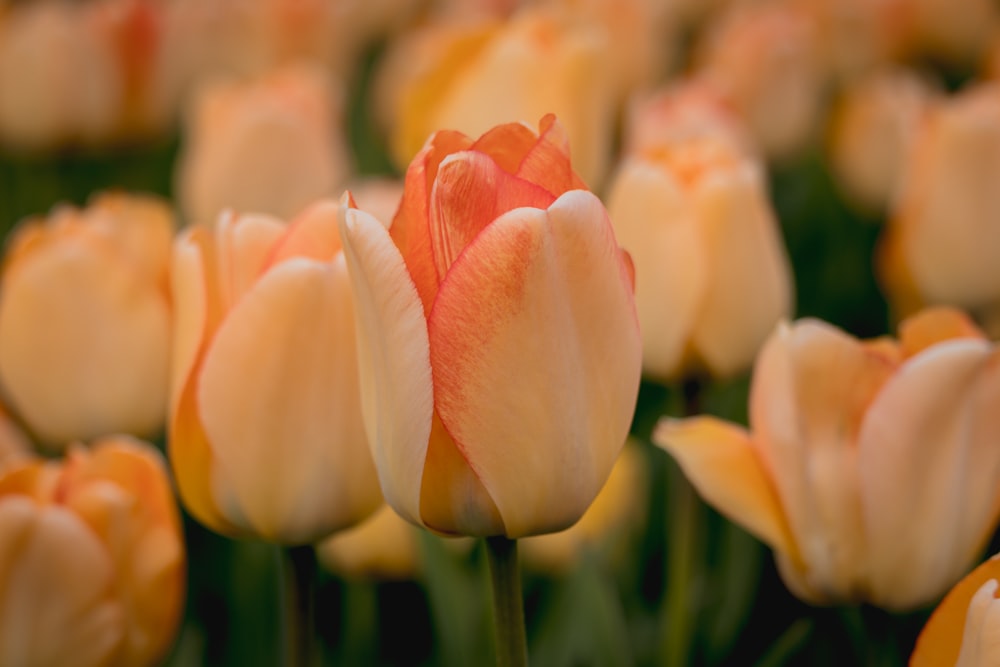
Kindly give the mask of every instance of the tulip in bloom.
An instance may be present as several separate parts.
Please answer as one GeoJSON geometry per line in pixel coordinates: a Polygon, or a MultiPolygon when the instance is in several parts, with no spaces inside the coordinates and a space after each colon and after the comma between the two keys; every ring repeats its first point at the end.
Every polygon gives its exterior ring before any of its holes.
{"type": "Polygon", "coordinates": [[[211,225],[226,208],[264,213],[283,218],[290,217],[318,198],[331,195],[348,173],[347,149],[339,132],[339,101],[322,70],[302,64],[271,71],[257,79],[241,83],[230,81],[208,84],[199,90],[186,126],[184,150],[177,160],[176,185],[184,216],[188,222],[211,225]]]}
{"type": "Polygon", "coordinates": [[[1000,168],[1000,82],[975,86],[936,106],[918,129],[902,180],[900,196],[894,208],[881,250],[881,276],[884,287],[898,309],[905,314],[916,303],[942,303],[977,309],[1000,304],[1000,188],[997,179],[1000,168]]]}
{"type": "Polygon", "coordinates": [[[936,609],[921,633],[910,661],[910,667],[992,667],[1000,663],[1000,602],[997,598],[998,584],[1000,577],[1000,555],[995,555],[961,580],[948,594],[936,609]]]}
{"type": "Polygon", "coordinates": [[[641,352],[629,259],[616,243],[604,206],[582,184],[569,163],[566,133],[550,115],[542,120],[538,135],[522,123],[497,126],[476,140],[454,131],[436,132],[407,170],[403,201],[390,230],[362,211],[344,205],[341,226],[358,309],[362,401],[369,437],[385,498],[405,519],[440,533],[514,538],[563,529],[580,518],[605,482],[628,431],[637,396],[641,352]]]}
{"type": "Polygon", "coordinates": [[[811,603],[868,602],[888,610],[910,610],[929,604],[954,584],[976,562],[997,524],[1000,494],[996,481],[1000,472],[1000,411],[1000,352],[961,312],[943,308],[925,311],[901,323],[899,342],[885,338],[863,342],[815,319],[780,325],[762,349],[755,366],[749,404],[750,431],[710,417],[662,421],[653,438],[673,455],[706,501],[773,547],[783,580],[796,595],[811,603]]]}
{"type": "Polygon", "coordinates": [[[0,664],[39,667],[151,667],[158,664],[173,641],[183,606],[185,561],[180,522],[162,457],[149,445],[120,435],[95,442],[91,449],[72,448],[63,462],[37,460],[0,475],[0,664]]]}
{"type": "Polygon", "coordinates": [[[780,318],[789,316],[792,306],[791,271],[763,180],[761,163],[745,155],[724,135],[717,134],[638,151],[624,161],[609,190],[608,207],[618,239],[635,260],[637,280],[636,298],[642,333],[644,369],[648,375],[669,381],[694,372],[706,371],[715,376],[729,376],[747,369],[765,338],[780,318]]]}
{"type": "Polygon", "coordinates": [[[381,499],[362,420],[358,381],[354,315],[349,280],[337,228],[337,205],[320,201],[288,224],[262,216],[222,216],[214,230],[202,226],[190,229],[174,244],[173,283],[177,311],[172,366],[169,452],[182,499],[195,517],[216,531],[288,544],[307,544],[360,521],[378,507],[381,499]]]}
{"type": "Polygon", "coordinates": [[[20,226],[9,243],[0,281],[0,378],[10,406],[39,438],[61,448],[69,441],[122,432],[148,436],[160,430],[166,412],[171,313],[167,272],[173,231],[173,214],[163,202],[149,197],[105,193],[81,211],[69,206],[57,208],[47,220],[30,220],[20,226]]]}

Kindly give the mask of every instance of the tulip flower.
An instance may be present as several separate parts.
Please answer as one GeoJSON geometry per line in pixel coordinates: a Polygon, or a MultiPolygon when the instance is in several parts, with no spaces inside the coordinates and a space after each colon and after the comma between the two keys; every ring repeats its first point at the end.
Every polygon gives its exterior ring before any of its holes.
{"type": "Polygon", "coordinates": [[[792,307],[791,271],[763,180],[761,163],[746,155],[722,134],[639,150],[624,161],[609,190],[608,208],[618,239],[635,260],[637,280],[636,296],[642,334],[644,370],[650,376],[669,381],[703,370],[715,376],[730,376],[748,368],[761,344],[779,319],[789,315],[792,307]]]}
{"type": "Polygon", "coordinates": [[[66,206],[58,208],[46,219],[31,219],[20,226],[9,241],[0,282],[0,379],[10,407],[41,440],[60,449],[68,441],[122,432],[151,437],[160,430],[166,412],[171,314],[167,273],[173,229],[173,214],[163,202],[149,197],[105,193],[81,210],[66,206]]]}
{"type": "Polygon", "coordinates": [[[30,445],[26,437],[21,431],[11,420],[7,413],[0,409],[0,474],[20,463],[32,457],[30,445]]]}
{"type": "Polygon", "coordinates": [[[362,420],[355,344],[355,322],[348,276],[337,228],[337,205],[320,201],[286,226],[276,219],[251,215],[223,215],[214,230],[204,227],[191,228],[176,241],[173,260],[173,290],[177,312],[172,367],[169,452],[182,500],[196,518],[212,529],[230,535],[249,536],[289,545],[310,543],[362,520],[377,508],[381,499],[362,420]]]}
{"type": "Polygon", "coordinates": [[[416,578],[420,568],[420,550],[418,529],[400,517],[388,505],[384,505],[370,517],[358,525],[332,535],[316,546],[318,559],[327,569],[342,576],[357,579],[392,580],[403,580],[416,578]]]}
{"type": "Polygon", "coordinates": [[[991,667],[1000,663],[1000,600],[996,599],[1000,578],[1000,556],[995,555],[963,578],[948,594],[935,610],[920,635],[909,663],[910,667],[991,667]]]}
{"type": "Polygon", "coordinates": [[[882,282],[896,308],[904,314],[920,303],[951,304],[970,309],[989,307],[1000,302],[1000,188],[996,187],[994,175],[1000,172],[1000,82],[975,86],[936,106],[919,128],[902,178],[900,195],[893,210],[881,247],[880,264],[882,282]]]}
{"type": "Polygon", "coordinates": [[[180,522],[163,461],[153,446],[120,435],[95,442],[91,448],[73,447],[64,462],[38,460],[0,475],[0,661],[5,665],[45,667],[152,667],[160,662],[173,641],[183,607],[184,587],[184,552],[180,522]]]}
{"type": "Polygon", "coordinates": [[[175,172],[176,187],[185,219],[191,223],[211,225],[226,208],[266,213],[281,218],[291,217],[318,198],[331,195],[348,173],[347,149],[339,131],[339,101],[322,70],[302,64],[272,71],[256,79],[242,83],[230,81],[207,84],[199,90],[185,128],[185,141],[175,172]]]}
{"type": "Polygon", "coordinates": [[[627,433],[637,398],[641,349],[634,304],[630,261],[617,245],[604,207],[571,169],[565,130],[552,116],[543,118],[538,135],[523,124],[502,124],[475,140],[453,130],[435,133],[407,170],[402,204],[389,230],[375,219],[345,203],[340,226],[358,308],[362,402],[367,430],[385,499],[405,519],[440,533],[514,538],[564,529],[580,518],[606,480],[627,433]]]}
{"type": "Polygon", "coordinates": [[[812,320],[780,325],[757,356],[750,394],[750,431],[710,417],[661,421],[653,438],[676,458],[690,481],[708,502],[774,548],[780,573],[791,591],[811,604],[868,602],[889,610],[912,610],[930,603],[952,586],[976,561],[997,525],[1000,495],[996,481],[1000,472],[1000,421],[996,407],[1000,394],[1000,352],[961,312],[944,308],[925,311],[901,323],[899,342],[886,338],[862,342],[823,322],[812,320]]]}

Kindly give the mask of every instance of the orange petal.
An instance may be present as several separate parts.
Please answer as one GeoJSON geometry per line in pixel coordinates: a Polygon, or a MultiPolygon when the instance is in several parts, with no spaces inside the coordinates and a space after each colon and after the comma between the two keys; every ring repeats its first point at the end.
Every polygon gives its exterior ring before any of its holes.
{"type": "Polygon", "coordinates": [[[608,198],[608,210],[619,242],[630,254],[636,265],[635,295],[643,342],[644,371],[663,380],[674,379],[682,370],[685,350],[702,303],[708,275],[703,243],[677,184],[665,171],[648,162],[635,160],[626,162],[612,185],[608,198]]]}
{"type": "Polygon", "coordinates": [[[995,447],[996,434],[981,433],[981,443],[970,444],[969,429],[975,389],[992,349],[985,340],[957,339],[940,343],[909,360],[885,386],[870,406],[859,436],[860,491],[865,514],[873,602],[888,609],[912,609],[931,602],[957,580],[983,548],[984,527],[996,514],[995,476],[1000,470],[1000,449],[995,447]]]}
{"type": "MultiPolygon", "coordinates": [[[[958,664],[959,656],[963,649],[963,636],[967,627],[967,615],[971,612],[970,603],[987,582],[991,580],[1000,580],[1000,558],[994,556],[967,575],[952,589],[934,611],[917,640],[914,651],[910,658],[909,667],[947,667],[958,664]]],[[[992,662],[970,662],[970,665],[995,664],[992,662]]]]}
{"type": "Polygon", "coordinates": [[[555,199],[552,194],[537,186],[506,173],[486,154],[473,151],[462,151],[448,156],[441,164],[431,193],[429,230],[439,281],[443,279],[455,259],[482,230],[500,215],[515,208],[527,206],[546,209],[555,199]]]}
{"type": "Polygon", "coordinates": [[[755,535],[778,552],[796,558],[799,552],[796,542],[789,530],[785,513],[768,472],[759,459],[745,429],[708,416],[681,420],[661,419],[653,435],[653,441],[674,456],[690,481],[704,498],[720,512],[755,535]]]}
{"type": "Polygon", "coordinates": [[[407,271],[407,266],[383,225],[366,213],[342,205],[340,223],[341,237],[353,287],[357,321],[358,361],[362,408],[368,440],[386,500],[401,516],[420,526],[421,482],[433,415],[433,393],[427,325],[417,288],[407,271]]]}
{"type": "Polygon", "coordinates": [[[984,335],[968,315],[958,309],[946,307],[926,308],[901,322],[899,326],[899,337],[904,357],[911,357],[939,342],[959,338],[985,339],[984,335]]]}
{"type": "Polygon", "coordinates": [[[198,411],[211,448],[248,524],[247,528],[265,539],[285,543],[309,543],[360,520],[378,506],[380,495],[365,436],[358,393],[354,321],[348,274],[343,258],[331,264],[294,257],[274,267],[247,292],[216,333],[201,370],[198,391],[198,411]]]}
{"type": "Polygon", "coordinates": [[[537,184],[556,196],[560,195],[572,189],[587,189],[586,183],[573,171],[570,160],[569,136],[564,127],[551,112],[541,119],[539,136],[534,146],[524,157],[515,173],[521,178],[537,184]]]}
{"type": "Polygon", "coordinates": [[[218,276],[214,276],[218,289],[223,312],[232,308],[259,277],[274,247],[286,232],[286,226],[279,220],[261,215],[250,215],[236,216],[230,212],[222,215],[217,223],[215,238],[218,276]]]}
{"type": "Polygon", "coordinates": [[[588,191],[574,190],[560,197],[548,211],[528,208],[512,210],[487,227],[456,261],[440,289],[429,323],[436,406],[443,423],[498,507],[509,538],[561,529],[578,519],[602,486],[625,439],[636,401],[641,351],[629,277],[601,202],[588,191]]]}
{"type": "Polygon", "coordinates": [[[283,238],[274,247],[265,263],[265,267],[270,267],[292,257],[303,257],[321,261],[328,261],[334,258],[341,249],[341,245],[337,225],[337,213],[339,205],[336,201],[324,200],[311,205],[290,223],[283,238]]]}

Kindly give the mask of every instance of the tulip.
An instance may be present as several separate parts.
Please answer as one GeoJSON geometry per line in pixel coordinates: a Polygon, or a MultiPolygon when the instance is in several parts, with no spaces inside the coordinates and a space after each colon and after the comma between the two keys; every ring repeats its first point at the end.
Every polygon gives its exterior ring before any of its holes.
{"type": "Polygon", "coordinates": [[[612,75],[609,44],[604,29],[571,19],[568,14],[540,9],[522,11],[504,23],[479,23],[471,25],[434,24],[398,43],[381,74],[382,105],[388,110],[392,153],[399,164],[405,164],[419,152],[430,134],[440,128],[453,128],[476,137],[494,126],[513,121],[531,122],[547,113],[555,113],[564,124],[572,145],[574,166],[585,182],[595,186],[603,177],[610,157],[616,92],[612,75]]]}
{"type": "Polygon", "coordinates": [[[378,507],[381,497],[362,422],[356,354],[354,311],[337,225],[337,205],[320,201],[302,213],[289,226],[265,216],[221,216],[215,231],[204,227],[191,228],[176,241],[173,259],[173,289],[177,312],[172,364],[169,452],[182,500],[194,516],[210,528],[224,534],[253,537],[289,545],[310,543],[362,520],[378,507]]]}
{"type": "Polygon", "coordinates": [[[918,303],[944,303],[977,310],[1000,302],[1000,191],[994,177],[1000,171],[1000,82],[975,86],[936,106],[918,129],[900,186],[901,190],[882,244],[880,260],[881,280],[897,310],[905,314],[918,303]]]}
{"type": "Polygon", "coordinates": [[[9,469],[32,457],[29,441],[17,426],[11,420],[7,413],[0,409],[0,475],[9,469]]]}
{"type": "Polygon", "coordinates": [[[420,571],[420,555],[418,529],[400,517],[388,505],[384,505],[370,517],[358,525],[335,534],[318,544],[316,548],[318,559],[328,570],[348,578],[370,580],[405,580],[415,578],[420,571]]]}
{"type": "Polygon", "coordinates": [[[670,381],[699,371],[723,377],[744,371],[777,321],[789,315],[792,307],[791,271],[763,180],[761,165],[720,134],[696,140],[677,141],[675,145],[638,151],[624,161],[609,190],[608,208],[618,239],[635,260],[637,280],[636,296],[642,334],[644,369],[649,376],[670,381]]]}
{"type": "Polygon", "coordinates": [[[341,230],[358,308],[360,373],[366,427],[386,501],[405,519],[440,533],[513,538],[560,530],[579,519],[606,480],[627,433],[637,398],[641,350],[633,299],[630,261],[617,245],[604,206],[583,185],[569,163],[566,132],[552,116],[542,119],[538,135],[522,124],[499,125],[476,140],[451,130],[435,133],[407,170],[403,201],[389,231],[373,217],[346,204],[342,207],[341,230]]]}
{"type": "Polygon", "coordinates": [[[59,448],[69,441],[122,432],[149,437],[160,430],[166,411],[171,312],[167,274],[174,219],[167,205],[154,198],[109,193],[97,197],[83,210],[66,206],[55,209],[48,219],[32,219],[19,226],[9,242],[0,283],[0,380],[11,407],[40,439],[59,448]]]}
{"type": "Polygon", "coordinates": [[[64,462],[38,460],[0,475],[0,662],[5,665],[40,667],[143,667],[159,664],[174,638],[182,610],[184,591],[184,551],[180,523],[162,457],[150,445],[119,435],[95,442],[91,449],[71,448],[64,462]]]}
{"type": "Polygon", "coordinates": [[[661,421],[653,438],[675,457],[696,489],[712,505],[773,547],[784,583],[799,597],[814,604],[867,602],[894,611],[915,609],[930,603],[956,582],[975,562],[997,525],[1000,496],[996,481],[1000,472],[1000,422],[996,408],[1000,395],[1000,352],[961,312],[945,308],[925,311],[901,324],[899,342],[886,338],[863,342],[815,319],[780,325],[761,350],[754,369],[749,406],[750,431],[710,417],[661,421]]]}
{"type": "Polygon", "coordinates": [[[910,667],[989,667],[1000,664],[1000,602],[997,598],[998,582],[1000,578],[1000,557],[994,556],[967,575],[953,588],[935,610],[920,635],[909,663],[910,667]]]}
{"type": "Polygon", "coordinates": [[[275,70],[257,79],[242,83],[230,81],[212,83],[200,89],[185,129],[185,145],[176,167],[176,187],[185,219],[191,223],[212,224],[226,208],[270,214],[284,219],[293,215],[318,198],[331,195],[348,173],[347,149],[339,133],[339,101],[322,71],[305,64],[275,70]]]}

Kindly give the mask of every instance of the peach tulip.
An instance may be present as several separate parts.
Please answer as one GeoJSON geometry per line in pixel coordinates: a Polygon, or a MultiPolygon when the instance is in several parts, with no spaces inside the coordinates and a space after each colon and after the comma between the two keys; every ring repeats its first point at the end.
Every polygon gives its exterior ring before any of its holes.
{"type": "Polygon", "coordinates": [[[1000,663],[1000,602],[997,598],[998,584],[1000,577],[1000,555],[995,555],[966,576],[950,591],[931,616],[918,639],[909,663],[910,667],[992,667],[1000,663]]]}
{"type": "Polygon", "coordinates": [[[500,125],[475,140],[455,131],[436,132],[407,170],[403,201],[389,231],[370,215],[344,204],[340,223],[358,310],[362,402],[367,430],[385,498],[403,518],[440,533],[514,538],[563,529],[579,519],[606,480],[627,433],[637,398],[641,349],[634,304],[630,261],[617,245],[605,209],[571,169],[566,132],[552,116],[543,117],[538,135],[522,123],[500,125]]]}
{"type": "Polygon", "coordinates": [[[27,438],[4,411],[0,408],[0,476],[7,470],[24,461],[32,458],[30,444],[27,438]]]}
{"type": "Polygon", "coordinates": [[[275,70],[247,82],[223,81],[208,84],[199,90],[185,128],[184,144],[175,171],[176,186],[184,217],[190,223],[211,225],[226,208],[264,213],[283,218],[290,217],[315,200],[332,194],[349,173],[349,160],[344,138],[340,134],[340,100],[323,71],[310,65],[300,64],[275,70]]]}
{"type": "Polygon", "coordinates": [[[759,161],[747,156],[725,136],[718,134],[639,151],[624,161],[609,190],[608,208],[618,239],[635,260],[637,280],[636,298],[642,333],[644,369],[649,376],[670,381],[692,373],[707,372],[714,376],[729,376],[747,370],[764,339],[780,318],[789,316],[792,306],[792,280],[789,262],[767,194],[759,161]]]}
{"type": "Polygon", "coordinates": [[[937,599],[974,564],[995,529],[1000,508],[1000,449],[995,445],[1000,437],[1000,353],[962,312],[943,308],[925,311],[901,324],[899,342],[886,338],[862,342],[823,322],[812,320],[780,325],[764,346],[756,362],[750,394],[750,431],[711,417],[661,421],[653,438],[676,458],[690,480],[708,502],[774,548],[779,570],[790,590],[811,604],[868,602],[895,611],[917,609],[937,599]]]}
{"type": "Polygon", "coordinates": [[[977,309],[1000,303],[1000,189],[997,175],[1000,171],[1000,83],[977,85],[936,106],[917,130],[900,187],[900,195],[893,210],[882,245],[880,263],[882,282],[891,299],[904,315],[916,303],[942,303],[977,309]]]}
{"type": "Polygon", "coordinates": [[[223,215],[214,231],[202,226],[188,230],[174,245],[173,284],[177,312],[172,364],[169,452],[182,500],[197,519],[218,532],[288,544],[306,544],[361,521],[378,507],[381,497],[362,422],[356,354],[354,311],[345,261],[337,228],[337,205],[321,201],[300,214],[289,226],[269,217],[223,215]]]}
{"type": "Polygon", "coordinates": [[[515,121],[531,122],[547,113],[555,113],[564,124],[572,145],[574,167],[586,183],[596,185],[603,178],[610,156],[617,94],[611,74],[609,43],[603,29],[572,18],[570,14],[542,9],[523,10],[507,21],[467,25],[433,24],[397,44],[382,73],[382,105],[387,109],[392,151],[399,164],[406,164],[421,149],[430,134],[440,128],[453,128],[476,137],[498,124],[515,121]]]}
{"type": "Polygon", "coordinates": [[[180,521],[161,455],[148,444],[119,435],[98,441],[89,450],[78,446],[70,450],[64,462],[38,460],[0,475],[0,664],[42,667],[143,667],[157,665],[173,642],[183,606],[185,560],[180,521]]]}
{"type": "Polygon", "coordinates": [[[56,208],[47,220],[33,219],[21,224],[9,242],[0,283],[0,380],[11,407],[37,436],[51,446],[63,447],[69,441],[122,432],[149,437],[160,430],[166,412],[171,313],[167,272],[174,224],[172,210],[156,198],[104,193],[82,210],[67,206],[56,208]]]}

